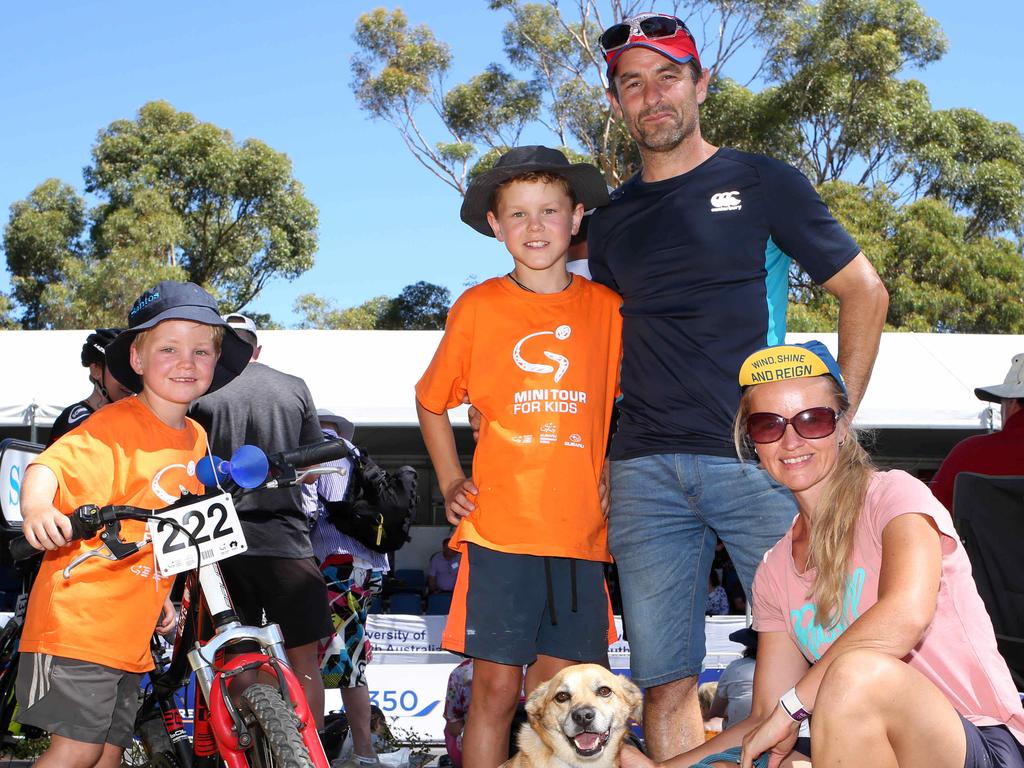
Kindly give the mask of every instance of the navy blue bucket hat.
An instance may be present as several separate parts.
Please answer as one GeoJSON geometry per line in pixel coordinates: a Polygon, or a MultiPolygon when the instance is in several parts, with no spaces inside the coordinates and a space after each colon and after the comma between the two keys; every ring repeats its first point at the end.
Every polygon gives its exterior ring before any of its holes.
{"type": "Polygon", "coordinates": [[[220,354],[208,392],[215,391],[229,382],[243,371],[251,358],[252,347],[240,338],[221,316],[214,298],[198,285],[190,282],[163,281],[145,292],[135,302],[128,314],[128,328],[121,332],[106,348],[106,363],[110,372],[121,384],[137,393],[142,390],[142,379],[130,365],[130,347],[138,332],[150,329],[166,320],[186,320],[225,328],[220,354]]]}

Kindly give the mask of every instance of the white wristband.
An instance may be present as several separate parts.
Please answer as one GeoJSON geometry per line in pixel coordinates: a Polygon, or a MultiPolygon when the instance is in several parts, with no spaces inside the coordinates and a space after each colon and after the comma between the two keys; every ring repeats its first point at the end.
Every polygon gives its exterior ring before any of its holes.
{"type": "Polygon", "coordinates": [[[807,719],[811,714],[803,705],[798,696],[794,686],[781,696],[779,703],[780,705],[790,718],[796,722],[801,722],[807,719]]]}

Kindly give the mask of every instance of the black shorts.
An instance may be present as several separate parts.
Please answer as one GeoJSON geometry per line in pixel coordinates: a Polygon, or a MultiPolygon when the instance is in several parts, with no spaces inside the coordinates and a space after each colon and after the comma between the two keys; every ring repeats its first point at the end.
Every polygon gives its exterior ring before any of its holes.
{"type": "Polygon", "coordinates": [[[330,615],[326,584],[313,558],[296,559],[253,555],[240,555],[222,561],[220,565],[236,611],[243,623],[255,626],[263,626],[265,617],[267,623],[277,623],[281,628],[287,649],[316,642],[333,634],[334,628],[330,615]]]}
{"type": "Polygon", "coordinates": [[[961,716],[965,731],[967,743],[965,768],[1024,768],[1024,748],[1004,725],[986,726],[976,726],[961,716]]]}
{"type": "MultiPolygon", "coordinates": [[[[1024,768],[1024,746],[1017,742],[1005,725],[989,726],[977,726],[961,716],[966,738],[965,768],[1024,768]]],[[[794,750],[811,758],[810,739],[801,737],[797,739],[794,750]]]]}
{"type": "Polygon", "coordinates": [[[442,648],[462,655],[508,665],[532,664],[539,654],[572,661],[607,664],[607,649],[616,636],[601,562],[564,558],[505,553],[469,544],[457,577],[452,603],[442,641],[442,648]]]}

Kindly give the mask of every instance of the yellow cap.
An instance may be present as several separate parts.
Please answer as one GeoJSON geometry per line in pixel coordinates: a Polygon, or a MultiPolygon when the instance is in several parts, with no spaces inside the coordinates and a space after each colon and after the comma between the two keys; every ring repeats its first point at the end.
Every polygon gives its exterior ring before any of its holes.
{"type": "Polygon", "coordinates": [[[739,373],[739,383],[741,387],[770,382],[802,378],[810,378],[825,375],[831,376],[838,382],[845,392],[845,385],[837,363],[825,346],[816,340],[799,345],[777,345],[764,348],[750,355],[742,364],[739,373]]]}

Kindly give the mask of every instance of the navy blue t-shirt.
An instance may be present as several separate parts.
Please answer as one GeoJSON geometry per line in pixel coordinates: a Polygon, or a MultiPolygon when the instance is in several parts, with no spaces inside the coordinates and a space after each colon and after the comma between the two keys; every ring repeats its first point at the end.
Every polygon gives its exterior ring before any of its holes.
{"type": "Polygon", "coordinates": [[[789,265],[794,258],[817,284],[827,281],[859,253],[858,246],[832,216],[806,177],[787,163],[723,147],[710,158],[684,175],[647,184],[635,176],[613,193],[611,204],[594,212],[588,234],[589,265],[594,279],[621,293],[624,337],[619,421],[610,452],[613,459],[664,453],[695,453],[733,457],[732,422],[739,401],[738,370],[746,356],[764,346],[785,341],[789,265]]]}

